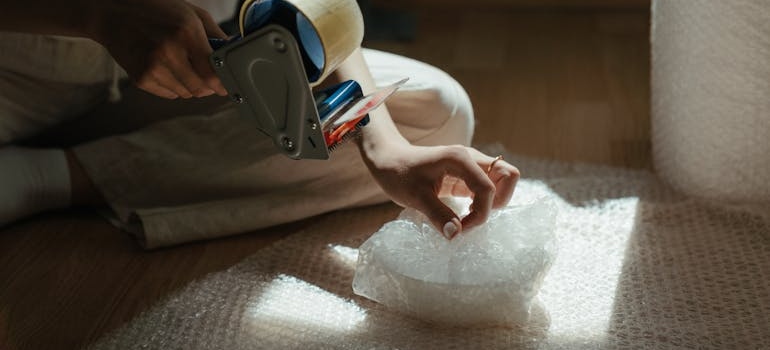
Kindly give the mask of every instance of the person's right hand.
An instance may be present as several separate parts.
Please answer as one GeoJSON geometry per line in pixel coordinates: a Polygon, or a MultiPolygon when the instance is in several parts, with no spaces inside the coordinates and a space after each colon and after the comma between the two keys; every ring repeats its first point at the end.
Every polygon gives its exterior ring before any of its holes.
{"type": "Polygon", "coordinates": [[[126,70],[129,76],[139,88],[155,95],[169,99],[199,97],[209,96],[215,93],[224,96],[227,92],[214,72],[208,60],[212,50],[208,43],[208,37],[226,38],[225,34],[206,11],[183,0],[133,0],[129,1],[102,1],[97,11],[93,38],[106,47],[115,60],[126,70]]]}
{"type": "Polygon", "coordinates": [[[450,240],[460,232],[483,224],[487,219],[492,209],[503,207],[510,201],[520,174],[517,168],[501,159],[497,160],[473,148],[459,145],[447,146],[415,146],[402,142],[392,142],[380,152],[362,152],[363,158],[374,178],[389,197],[396,203],[404,207],[414,208],[423,213],[440,233],[450,240]],[[469,214],[462,219],[439,199],[448,195],[473,198],[469,214]]]}

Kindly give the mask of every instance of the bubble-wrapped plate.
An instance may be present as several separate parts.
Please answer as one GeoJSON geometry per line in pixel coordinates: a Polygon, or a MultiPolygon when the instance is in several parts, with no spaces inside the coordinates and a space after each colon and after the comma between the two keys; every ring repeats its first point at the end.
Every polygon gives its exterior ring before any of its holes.
{"type": "MultiPolygon", "coordinates": [[[[556,208],[544,199],[538,199],[531,202],[508,206],[494,211],[484,225],[464,232],[449,241],[435,230],[425,216],[413,209],[405,209],[397,219],[386,224],[361,245],[353,286],[354,292],[396,310],[431,322],[459,326],[508,326],[527,323],[531,305],[554,258],[556,247],[554,235],[556,215],[556,208]]],[[[467,214],[470,200],[466,198],[448,198],[444,201],[462,216],[467,214]]]]}

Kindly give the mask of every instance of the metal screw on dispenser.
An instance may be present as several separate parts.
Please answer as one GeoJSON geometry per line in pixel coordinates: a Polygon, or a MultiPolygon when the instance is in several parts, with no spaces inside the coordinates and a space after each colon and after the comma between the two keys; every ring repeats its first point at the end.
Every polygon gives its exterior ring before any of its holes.
{"type": "Polygon", "coordinates": [[[317,130],[318,128],[318,124],[314,122],[311,121],[310,120],[309,125],[312,131],[313,130],[317,130]]]}
{"type": "Polygon", "coordinates": [[[236,93],[231,96],[232,101],[238,104],[241,104],[245,102],[245,99],[240,95],[236,93]]]}
{"type": "Polygon", "coordinates": [[[213,59],[215,67],[220,68],[224,66],[224,61],[219,57],[214,57],[213,59]]]}
{"type": "Polygon", "coordinates": [[[275,49],[279,52],[284,52],[287,50],[287,46],[285,42],[279,38],[277,38],[277,37],[273,39],[273,45],[275,49]]]}
{"type": "Polygon", "coordinates": [[[295,145],[293,141],[289,138],[288,137],[284,137],[282,140],[282,144],[285,150],[290,151],[294,151],[295,149],[295,145]]]}

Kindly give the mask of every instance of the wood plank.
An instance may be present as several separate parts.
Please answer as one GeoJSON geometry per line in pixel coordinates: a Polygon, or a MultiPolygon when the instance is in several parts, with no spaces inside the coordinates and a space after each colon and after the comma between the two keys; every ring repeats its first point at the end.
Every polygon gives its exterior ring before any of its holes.
{"type": "Polygon", "coordinates": [[[188,244],[172,248],[153,251],[143,251],[124,233],[116,229],[94,214],[75,210],[47,215],[0,230],[0,309],[0,349],[74,349],[81,348],[135,317],[155,303],[194,280],[209,273],[225,269],[273,242],[304,227],[309,222],[301,222],[214,241],[188,244]]]}
{"type": "Polygon", "coordinates": [[[476,10],[465,12],[449,10],[433,11],[413,10],[420,26],[413,42],[366,42],[369,47],[397,52],[432,64],[450,73],[465,87],[474,104],[477,121],[476,143],[503,142],[511,151],[532,156],[571,161],[582,161],[640,168],[651,168],[649,134],[649,69],[648,12],[608,11],[589,12],[553,11],[537,12],[476,10]]]}

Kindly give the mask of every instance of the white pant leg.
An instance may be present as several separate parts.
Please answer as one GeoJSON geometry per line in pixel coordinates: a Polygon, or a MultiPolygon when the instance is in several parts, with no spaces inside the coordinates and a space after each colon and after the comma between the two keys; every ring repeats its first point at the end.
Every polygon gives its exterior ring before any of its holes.
{"type": "Polygon", "coordinates": [[[422,62],[405,57],[380,51],[364,49],[364,56],[377,84],[384,86],[406,77],[410,80],[387,101],[387,106],[401,133],[414,144],[427,145],[459,144],[470,145],[475,123],[471,102],[463,87],[453,78],[439,69],[422,62]]]}
{"type": "MultiPolygon", "coordinates": [[[[240,117],[230,105],[214,115],[196,115],[180,117],[154,124],[130,134],[106,138],[76,147],[75,152],[89,174],[116,213],[122,226],[139,228],[144,246],[151,248],[239,233],[296,220],[339,209],[385,201],[386,197],[371,177],[362,161],[354,144],[349,143],[337,149],[328,161],[288,159],[274,148],[271,140],[259,133],[249,121],[240,117]]],[[[387,103],[394,119],[406,137],[419,144],[467,144],[470,140],[473,122],[472,110],[467,96],[458,83],[439,70],[419,62],[394,55],[365,50],[364,54],[378,84],[385,85],[403,76],[413,77],[410,83],[387,103]]]]}
{"type": "Polygon", "coordinates": [[[0,114],[0,145],[7,144],[33,135],[64,120],[80,115],[106,99],[111,87],[114,94],[117,81],[126,74],[112,59],[104,48],[97,43],[88,39],[37,35],[20,33],[0,32],[0,114]]]}

